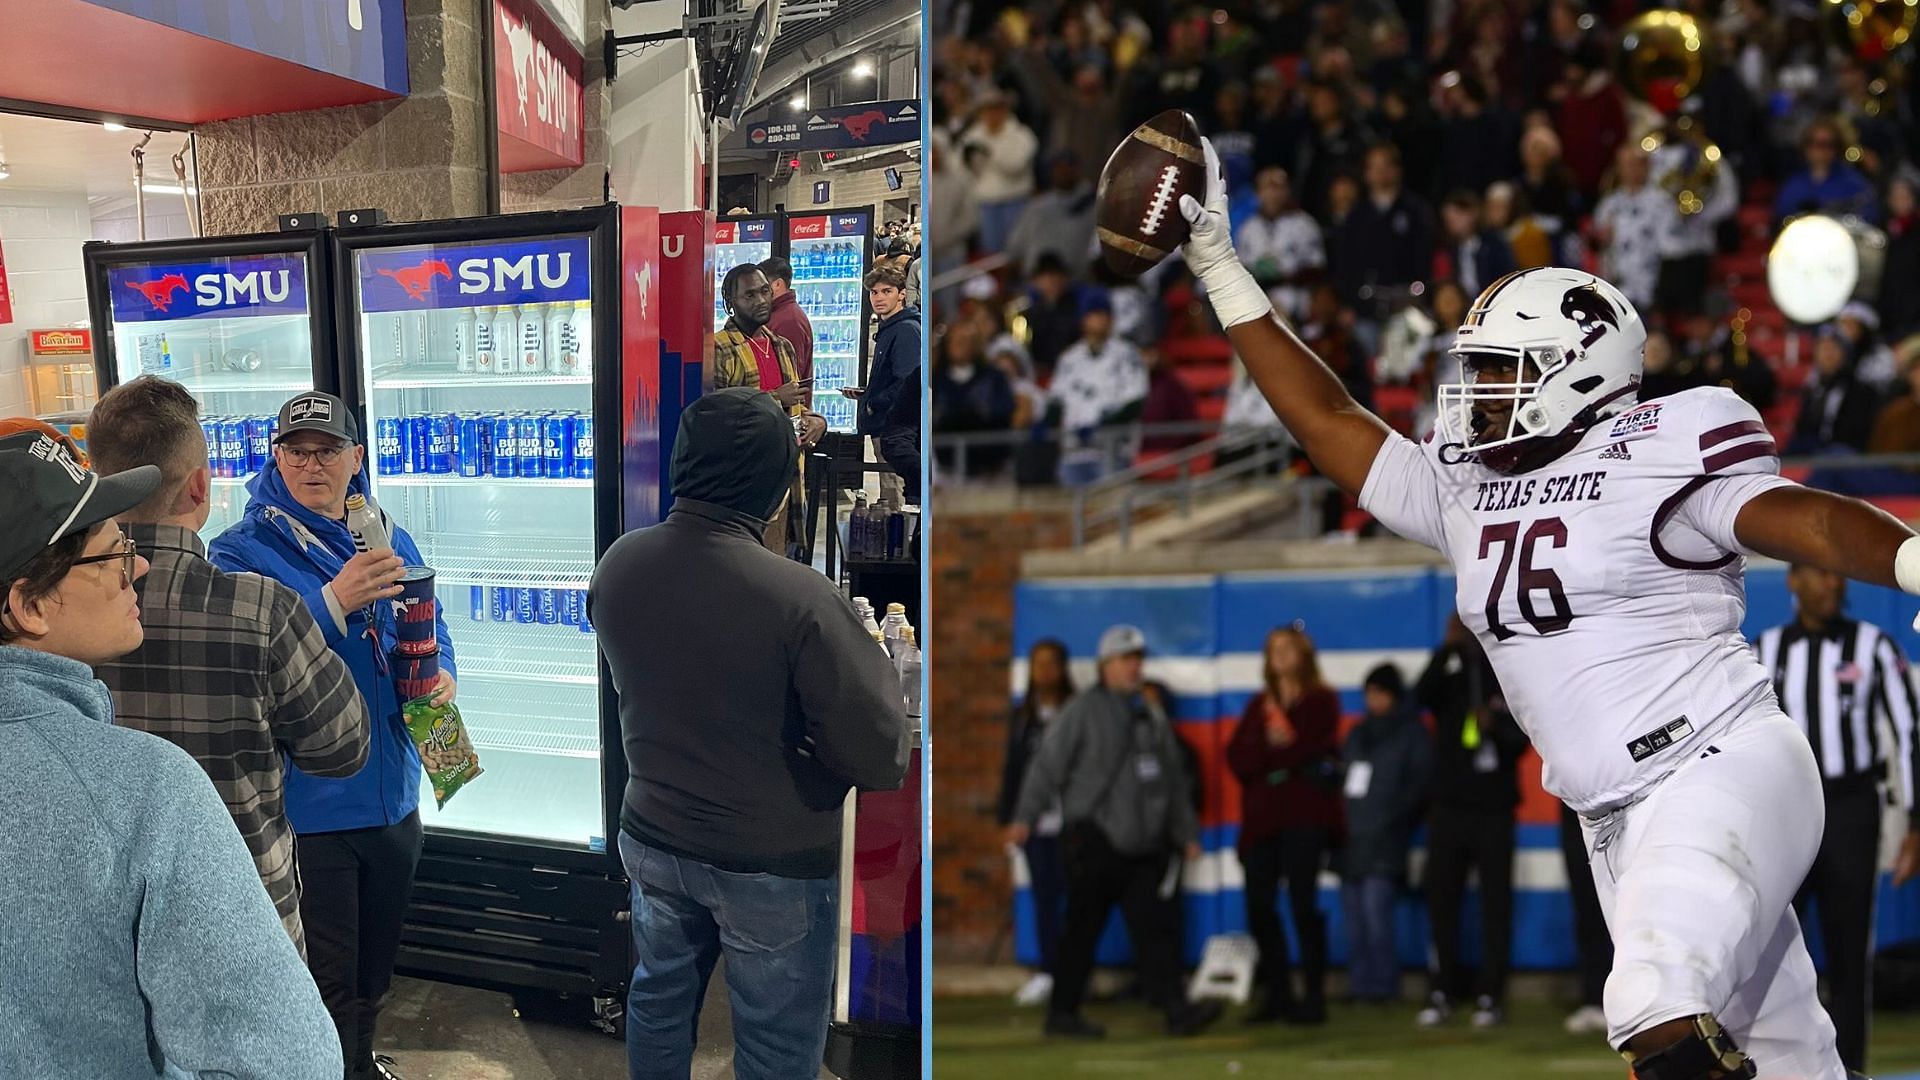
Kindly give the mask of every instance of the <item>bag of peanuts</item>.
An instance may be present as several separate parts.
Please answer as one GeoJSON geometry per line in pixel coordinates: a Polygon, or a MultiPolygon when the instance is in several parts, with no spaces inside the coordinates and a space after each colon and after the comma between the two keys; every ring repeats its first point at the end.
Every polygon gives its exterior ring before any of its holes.
{"type": "Polygon", "coordinates": [[[439,706],[432,705],[426,696],[405,703],[403,711],[409,733],[417,747],[425,770],[432,784],[437,806],[442,807],[463,786],[482,774],[480,763],[457,706],[451,703],[439,706]]]}

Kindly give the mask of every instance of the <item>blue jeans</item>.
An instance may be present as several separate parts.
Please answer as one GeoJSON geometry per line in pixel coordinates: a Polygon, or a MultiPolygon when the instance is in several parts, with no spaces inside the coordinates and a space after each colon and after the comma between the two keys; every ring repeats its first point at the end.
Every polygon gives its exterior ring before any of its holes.
{"type": "Polygon", "coordinates": [[[1363,999],[1389,999],[1399,997],[1398,970],[1393,921],[1396,886],[1395,880],[1382,874],[1345,879],[1342,885],[1342,900],[1350,938],[1349,980],[1352,997],[1363,999]]]}
{"type": "Polygon", "coordinates": [[[627,1034],[630,1080],[687,1080],[691,1073],[701,1008],[715,964],[724,950],[733,1020],[735,1076],[742,1080],[791,1080],[818,1075],[823,1059],[829,1019],[837,925],[837,879],[799,879],[730,872],[648,847],[622,832],[618,847],[631,884],[632,932],[636,964],[627,1001],[627,1034]]]}

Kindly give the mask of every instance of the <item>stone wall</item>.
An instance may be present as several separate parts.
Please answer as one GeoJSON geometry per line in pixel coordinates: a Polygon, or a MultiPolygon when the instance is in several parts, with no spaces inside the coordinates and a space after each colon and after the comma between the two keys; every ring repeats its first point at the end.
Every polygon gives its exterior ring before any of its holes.
{"type": "Polygon", "coordinates": [[[205,125],[196,132],[196,156],[205,234],[217,235],[274,230],[280,213],[381,207],[394,222],[477,215],[486,212],[486,151],[481,38],[485,10],[480,0],[407,0],[407,36],[410,94],[404,100],[244,118],[205,125]]]}
{"type": "Polygon", "coordinates": [[[1070,544],[1070,511],[1061,497],[942,490],[933,500],[931,581],[932,703],[928,714],[934,776],[931,794],[934,946],[938,957],[966,963],[1009,958],[1010,884],[995,814],[1007,733],[1009,665],[1012,658],[1013,596],[1023,552],[1070,544]]]}

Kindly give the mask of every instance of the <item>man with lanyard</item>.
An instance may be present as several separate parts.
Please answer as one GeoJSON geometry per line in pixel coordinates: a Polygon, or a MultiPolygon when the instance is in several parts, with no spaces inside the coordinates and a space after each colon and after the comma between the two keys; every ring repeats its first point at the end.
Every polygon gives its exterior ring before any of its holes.
{"type": "MultiPolygon", "coordinates": [[[[244,518],[209,545],[209,561],[227,573],[253,572],[279,581],[299,593],[333,651],[345,661],[367,707],[372,729],[366,765],[350,778],[322,778],[287,767],[285,809],[296,836],[296,862],[303,887],[300,905],[312,973],[339,1031],[350,1080],[393,1080],[391,1059],[374,1054],[376,1021],[391,982],[423,836],[418,806],[423,766],[402,714],[404,702],[389,655],[398,637],[390,599],[399,594],[404,567],[425,562],[413,538],[383,515],[393,547],[360,552],[346,524],[346,497],[369,490],[358,424],[339,398],[313,390],[296,395],[281,408],[272,467],[264,468],[246,485],[250,498],[244,518]]],[[[454,699],[455,656],[443,611],[435,619],[441,681],[430,697],[436,705],[454,699]]]]}
{"type": "MultiPolygon", "coordinates": [[[[773,312],[773,287],[757,264],[744,263],[729,270],[720,287],[730,316],[723,329],[714,335],[713,389],[741,386],[768,391],[791,416],[801,419],[795,428],[802,450],[813,447],[826,432],[826,421],[804,405],[811,380],[799,380],[792,345],[767,328],[773,312]]],[[[801,473],[794,478],[789,500],[775,514],[765,535],[764,545],[782,555],[789,554],[789,511],[803,496],[804,456],[801,473]]]]}
{"type": "Polygon", "coordinates": [[[1100,684],[1077,696],[1052,723],[1028,769],[1006,838],[1009,844],[1024,845],[1041,816],[1057,805],[1064,818],[1061,842],[1067,880],[1067,908],[1045,1031],[1052,1036],[1103,1038],[1105,1029],[1080,1014],[1099,942],[1115,903],[1121,908],[1148,1000],[1164,1008],[1168,1034],[1197,1035],[1220,1016],[1218,1002],[1190,1003],[1182,986],[1177,925],[1168,925],[1161,897],[1177,888],[1182,850],[1190,861],[1200,858],[1198,823],[1177,738],[1164,714],[1142,697],[1145,636],[1136,626],[1109,627],[1099,641],[1100,684]]]}

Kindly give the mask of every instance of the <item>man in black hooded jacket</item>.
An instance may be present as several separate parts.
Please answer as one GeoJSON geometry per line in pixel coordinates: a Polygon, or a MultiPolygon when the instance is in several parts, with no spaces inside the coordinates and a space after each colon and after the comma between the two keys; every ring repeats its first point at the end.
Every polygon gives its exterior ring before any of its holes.
{"type": "Polygon", "coordinates": [[[763,548],[762,534],[790,488],[800,453],[790,421],[770,394],[732,387],[696,399],[682,415],[670,462],[676,500],[666,521],[616,540],[594,573],[588,610],[618,693],[628,771],[618,848],[631,883],[635,971],[626,1009],[631,1077],[683,1077],[690,1072],[699,1008],[717,958],[725,951],[733,1009],[737,1072],[743,1076],[813,1076],[825,1050],[836,928],[841,805],[848,790],[896,790],[906,773],[910,740],[898,678],[848,602],[826,577],[763,548]]]}

